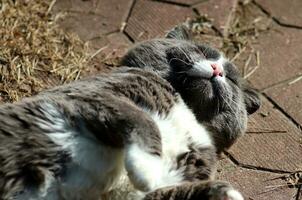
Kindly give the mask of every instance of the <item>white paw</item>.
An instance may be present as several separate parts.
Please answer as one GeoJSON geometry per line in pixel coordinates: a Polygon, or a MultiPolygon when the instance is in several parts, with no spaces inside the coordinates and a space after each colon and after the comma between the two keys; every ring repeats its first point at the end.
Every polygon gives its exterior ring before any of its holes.
{"type": "Polygon", "coordinates": [[[230,189],[230,190],[226,192],[226,193],[227,196],[225,200],[244,200],[243,195],[242,197],[241,193],[234,189],[230,189]]]}
{"type": "Polygon", "coordinates": [[[133,185],[138,189],[143,191],[147,191],[154,190],[158,188],[167,186],[174,185],[182,180],[182,174],[169,169],[171,169],[170,163],[164,163],[161,157],[160,157],[146,152],[135,144],[133,144],[127,149],[126,153],[125,162],[125,166],[129,177],[133,185]]]}
{"type": "Polygon", "coordinates": [[[160,158],[150,154],[146,152],[136,145],[131,145],[128,149],[126,153],[126,155],[125,164],[128,175],[133,185],[138,189],[144,191],[148,191],[152,189],[153,189],[154,185],[156,185],[162,170],[161,167],[161,162],[160,158]]]}
{"type": "Polygon", "coordinates": [[[241,193],[233,188],[229,183],[223,182],[217,182],[211,186],[210,193],[209,191],[210,196],[209,200],[244,200],[244,199],[241,193]]]}

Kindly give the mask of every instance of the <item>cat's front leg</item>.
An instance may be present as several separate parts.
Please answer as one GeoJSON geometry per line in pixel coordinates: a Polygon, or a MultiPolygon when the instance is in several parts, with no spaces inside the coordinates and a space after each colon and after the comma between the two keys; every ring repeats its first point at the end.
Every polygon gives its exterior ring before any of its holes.
{"type": "Polygon", "coordinates": [[[168,186],[176,186],[180,184],[185,181],[191,181],[189,182],[197,181],[210,180],[214,178],[216,170],[217,156],[215,147],[211,145],[206,146],[202,147],[198,147],[193,144],[189,145],[190,151],[184,153],[178,156],[174,162],[171,159],[163,158],[158,155],[151,154],[139,146],[134,143],[127,148],[126,153],[126,167],[129,173],[130,179],[134,177],[137,178],[131,182],[138,183],[149,183],[147,184],[137,184],[137,186],[143,185],[148,187],[136,187],[141,190],[146,191],[151,191],[160,188],[168,186]],[[131,172],[135,172],[136,176],[132,176],[131,172]]]}
{"type": "Polygon", "coordinates": [[[183,175],[181,170],[172,170],[171,167],[174,164],[164,159],[159,155],[152,154],[147,152],[142,148],[135,144],[131,144],[126,151],[126,156],[125,165],[128,172],[128,175],[131,181],[137,189],[147,192],[163,187],[167,186],[176,185],[183,181],[183,175]]]}
{"type": "Polygon", "coordinates": [[[206,147],[200,148],[195,148],[191,147],[189,152],[187,152],[179,156],[178,157],[177,162],[178,168],[184,169],[183,170],[183,176],[185,181],[191,181],[189,182],[197,181],[212,180],[215,176],[217,160],[216,149],[214,146],[210,146],[206,147]]]}
{"type": "MultiPolygon", "coordinates": [[[[216,165],[217,161],[216,156],[216,150],[214,146],[208,146],[200,148],[193,147],[194,145],[190,146],[190,151],[182,154],[177,157],[176,163],[171,163],[172,160],[166,159],[162,159],[160,156],[148,153],[142,148],[135,144],[128,146],[126,154],[126,167],[128,170],[128,172],[135,172],[137,180],[132,181],[137,183],[142,182],[148,182],[147,188],[140,188],[141,190],[146,191],[151,191],[162,187],[169,186],[176,186],[180,184],[185,181],[193,182],[194,181],[199,181],[210,180],[214,178],[216,170],[216,165]]],[[[130,173],[130,178],[132,177],[130,173]]]]}
{"type": "Polygon", "coordinates": [[[145,196],[143,200],[180,200],[178,199],[185,200],[238,200],[242,200],[244,199],[242,195],[228,183],[219,181],[203,181],[201,182],[189,182],[178,186],[162,188],[155,191],[149,193],[145,196]]]}

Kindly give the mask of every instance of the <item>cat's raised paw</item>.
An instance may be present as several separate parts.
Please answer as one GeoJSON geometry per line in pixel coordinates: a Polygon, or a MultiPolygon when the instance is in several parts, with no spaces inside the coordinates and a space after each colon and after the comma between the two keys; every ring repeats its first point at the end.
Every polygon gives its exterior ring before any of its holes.
{"type": "Polygon", "coordinates": [[[233,188],[232,186],[227,183],[223,182],[215,182],[211,187],[211,188],[209,192],[210,197],[209,200],[244,200],[244,199],[241,193],[233,188]]]}
{"type": "Polygon", "coordinates": [[[234,189],[232,189],[226,192],[226,196],[224,200],[244,200],[243,195],[242,197],[241,193],[234,189]]]}

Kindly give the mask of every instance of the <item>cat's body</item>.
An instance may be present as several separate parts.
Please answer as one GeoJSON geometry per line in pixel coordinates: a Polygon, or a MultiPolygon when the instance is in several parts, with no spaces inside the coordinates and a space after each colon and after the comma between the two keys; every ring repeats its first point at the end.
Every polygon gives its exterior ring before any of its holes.
{"type": "Polygon", "coordinates": [[[215,181],[211,179],[215,173],[216,153],[228,147],[245,131],[247,115],[259,107],[255,102],[259,99],[251,89],[242,86],[233,66],[218,52],[191,42],[177,39],[151,40],[132,49],[124,58],[123,64],[132,67],[140,67],[145,69],[138,69],[123,67],[107,75],[102,75],[52,89],[14,104],[5,104],[0,106],[0,199],[45,199],[49,200],[66,199],[125,199],[184,199],[220,199],[241,200],[242,196],[228,184],[215,181]],[[205,52],[211,50],[214,57],[206,57],[205,52]],[[231,82],[227,79],[233,75],[231,82]]]}
{"type": "MultiPolygon", "coordinates": [[[[66,199],[87,199],[103,195],[113,189],[124,177],[125,185],[129,184],[125,174],[124,160],[127,167],[127,173],[133,173],[132,177],[140,189],[147,191],[178,184],[185,180],[183,173],[184,168],[178,168],[177,163],[178,157],[193,150],[204,149],[215,152],[210,136],[203,126],[198,123],[193,113],[189,110],[180,97],[167,82],[150,72],[145,72],[141,70],[124,68],[107,76],[101,76],[81,81],[51,90],[19,103],[3,105],[0,109],[1,139],[1,171],[13,171],[17,174],[10,176],[4,175],[3,184],[20,181],[19,186],[14,192],[21,192],[15,199],[24,199],[24,195],[34,197],[38,199],[53,199],[57,194],[61,195],[66,199]],[[40,185],[40,191],[34,191],[36,187],[40,185]],[[28,180],[31,185],[22,185],[28,180]],[[35,193],[43,195],[35,197],[35,193]],[[46,173],[47,177],[42,178],[46,173]],[[16,166],[15,161],[19,162],[16,166]]],[[[1,188],[8,188],[2,193],[13,192],[13,187],[5,186],[1,188]]],[[[211,162],[215,163],[215,153],[211,162]]]]}

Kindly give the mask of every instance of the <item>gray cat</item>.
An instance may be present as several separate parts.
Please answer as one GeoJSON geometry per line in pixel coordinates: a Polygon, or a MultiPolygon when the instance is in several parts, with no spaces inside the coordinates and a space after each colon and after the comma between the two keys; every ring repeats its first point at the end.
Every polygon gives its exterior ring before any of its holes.
{"type": "Polygon", "coordinates": [[[166,39],[159,39],[149,41],[139,44],[128,52],[123,58],[122,65],[151,70],[163,78],[167,80],[180,95],[186,104],[192,111],[199,122],[209,130],[219,153],[228,148],[245,132],[247,119],[247,114],[251,114],[258,110],[261,102],[258,93],[247,85],[246,81],[241,78],[237,68],[218,51],[208,46],[192,41],[191,32],[184,26],[177,26],[166,35],[166,39]]]}
{"type": "Polygon", "coordinates": [[[41,199],[45,200],[74,199],[140,199],[150,200],[161,199],[173,199],[192,200],[196,199],[239,200],[243,199],[240,193],[234,189],[227,183],[213,180],[216,161],[216,154],[229,147],[246,129],[247,114],[251,114],[259,108],[260,102],[257,93],[246,85],[238,74],[237,69],[216,50],[187,40],[189,35],[184,28],[178,27],[170,32],[166,39],[151,40],[136,46],[126,54],[121,64],[130,67],[121,67],[108,74],[89,78],[43,92],[38,95],[13,104],[4,104],[0,106],[0,199],[41,199]]]}

